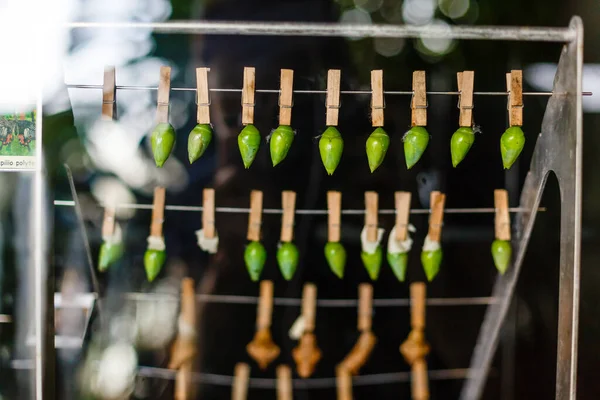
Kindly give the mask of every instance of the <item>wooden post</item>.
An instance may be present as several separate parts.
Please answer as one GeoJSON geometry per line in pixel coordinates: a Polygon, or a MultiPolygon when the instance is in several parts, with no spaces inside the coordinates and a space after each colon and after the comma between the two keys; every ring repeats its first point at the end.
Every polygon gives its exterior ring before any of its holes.
{"type": "Polygon", "coordinates": [[[102,115],[102,119],[107,120],[112,120],[116,119],[116,77],[115,68],[112,66],[106,66],[104,72],[103,92],[102,115]]]}
{"type": "Polygon", "coordinates": [[[495,235],[496,239],[510,241],[511,239],[511,235],[510,220],[508,202],[508,194],[506,190],[502,189],[498,189],[494,191],[495,211],[495,235]]]}
{"type": "Polygon", "coordinates": [[[328,242],[340,242],[341,224],[341,192],[334,191],[330,191],[327,193],[328,213],[328,242]]]}
{"type": "Polygon", "coordinates": [[[249,381],[250,369],[249,365],[244,363],[239,363],[235,365],[234,373],[234,377],[232,389],[232,400],[247,400],[248,385],[249,381]]]}
{"type": "Polygon", "coordinates": [[[365,283],[361,283],[359,286],[359,297],[358,320],[358,330],[362,332],[371,331],[372,323],[372,316],[373,312],[372,308],[373,298],[373,288],[371,284],[365,283]]]}
{"type": "Polygon", "coordinates": [[[407,239],[408,235],[408,229],[410,212],[411,200],[411,192],[399,192],[395,192],[396,223],[395,225],[396,229],[396,241],[403,241],[407,239]]]}
{"type": "Polygon", "coordinates": [[[292,191],[282,191],[282,210],[283,208],[282,223],[281,234],[280,238],[281,242],[292,242],[293,238],[293,231],[295,215],[295,211],[296,193],[292,191]]]}
{"type": "Polygon", "coordinates": [[[207,188],[203,190],[203,204],[202,225],[204,236],[209,239],[214,238],[216,234],[215,223],[215,194],[214,189],[207,188]]]}
{"type": "Polygon", "coordinates": [[[277,392],[277,400],[293,400],[293,394],[291,374],[291,370],[289,366],[285,365],[279,365],[276,370],[277,378],[277,382],[276,386],[277,392]]]}
{"type": "Polygon", "coordinates": [[[248,241],[260,241],[261,237],[262,210],[263,200],[263,193],[260,191],[252,190],[250,197],[250,208],[248,229],[247,236],[248,241]]]}
{"type": "Polygon", "coordinates": [[[281,69],[280,88],[279,105],[280,109],[279,114],[279,124],[283,126],[291,126],[291,122],[293,102],[293,79],[294,71],[289,69],[281,69]]]}
{"type": "Polygon", "coordinates": [[[115,216],[116,212],[115,207],[111,206],[105,206],[103,222],[102,229],[102,237],[111,237],[114,235],[116,219],[115,216]]]}
{"type": "Polygon", "coordinates": [[[273,306],[273,281],[261,281],[260,286],[260,294],[258,306],[257,311],[257,330],[266,329],[270,329],[271,325],[272,312],[273,306]]]}
{"type": "Polygon", "coordinates": [[[365,224],[367,231],[367,241],[372,242],[377,242],[378,220],[378,193],[371,191],[367,191],[369,192],[365,192],[365,205],[366,209],[365,220],[365,224]]]}
{"type": "Polygon", "coordinates": [[[438,191],[432,191],[430,195],[430,199],[431,213],[429,223],[429,227],[428,236],[430,240],[438,242],[440,241],[442,228],[444,211],[445,199],[445,194],[443,194],[438,191]]]}
{"type": "Polygon", "coordinates": [[[244,73],[242,95],[242,124],[245,125],[254,124],[255,91],[255,68],[251,67],[244,67],[244,73]]]}
{"type": "Polygon", "coordinates": [[[338,120],[340,104],[340,94],[341,74],[341,70],[328,70],[327,88],[326,109],[326,126],[338,126],[338,120]]]}
{"type": "Polygon", "coordinates": [[[162,237],[162,232],[164,219],[165,197],[165,188],[161,187],[156,187],[154,191],[153,209],[151,226],[150,235],[154,237],[162,237]]]}
{"type": "Polygon", "coordinates": [[[166,66],[160,67],[160,74],[157,98],[157,109],[156,120],[157,124],[169,122],[169,102],[170,96],[171,74],[171,68],[166,66]]]}
{"type": "Polygon", "coordinates": [[[459,122],[459,127],[471,127],[473,124],[473,102],[474,80],[474,71],[465,71],[457,73],[458,88],[460,93],[459,104],[460,111],[459,122]]]}
{"type": "Polygon", "coordinates": [[[210,70],[210,68],[196,68],[197,90],[197,120],[198,124],[210,124],[210,99],[208,83],[208,73],[210,70]]]}
{"type": "Polygon", "coordinates": [[[380,127],[384,126],[384,109],[385,105],[383,85],[383,70],[372,70],[371,73],[371,80],[372,100],[371,105],[372,127],[380,127]]]}
{"type": "Polygon", "coordinates": [[[412,83],[413,95],[411,103],[411,126],[420,126],[425,127],[427,124],[427,108],[426,85],[426,78],[425,71],[413,71],[413,79],[412,83]]]}
{"type": "Polygon", "coordinates": [[[509,98],[508,102],[509,108],[509,126],[523,126],[523,94],[522,71],[520,70],[512,70],[511,72],[506,74],[507,84],[507,90],[509,93],[509,98]]]}

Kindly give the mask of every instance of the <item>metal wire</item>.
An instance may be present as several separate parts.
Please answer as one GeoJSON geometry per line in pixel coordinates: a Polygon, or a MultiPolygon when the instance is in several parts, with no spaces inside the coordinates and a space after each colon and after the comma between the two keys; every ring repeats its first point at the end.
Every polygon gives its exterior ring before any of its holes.
{"type": "MultiPolygon", "coordinates": [[[[141,86],[121,85],[116,87],[117,90],[136,90],[157,91],[159,87],[153,86],[141,86]]],[[[103,89],[102,85],[66,84],[67,88],[78,89],[103,89]]],[[[341,90],[340,94],[371,95],[373,91],[367,90],[341,90]]],[[[241,93],[243,89],[227,88],[210,88],[209,92],[241,93]]],[[[293,90],[293,94],[326,94],[327,90],[293,90]]],[[[454,95],[458,96],[461,93],[457,91],[429,91],[425,94],[432,95],[454,95]]],[[[501,96],[508,96],[509,92],[488,92],[474,92],[474,95],[501,96]]],[[[523,96],[551,96],[554,92],[523,92],[523,96]]],[[[413,95],[414,91],[383,91],[387,95],[413,95]]],[[[260,93],[272,93],[276,94],[280,93],[280,89],[256,89],[255,92],[260,93]]],[[[185,91],[196,92],[198,88],[172,87],[171,91],[185,91]]],[[[582,96],[592,96],[593,92],[582,92],[582,96]]]]}
{"type": "MultiPolygon", "coordinates": [[[[455,306],[496,304],[501,301],[492,297],[467,297],[463,298],[427,298],[425,303],[429,306],[455,306]]],[[[228,295],[198,294],[196,296],[197,301],[207,303],[242,304],[258,304],[260,297],[252,296],[228,295]]],[[[122,294],[127,299],[137,301],[168,301],[179,302],[180,300],[178,296],[167,294],[130,292],[122,294]]],[[[317,306],[324,308],[353,308],[358,306],[358,300],[354,299],[317,299],[317,306]]],[[[410,307],[410,299],[406,298],[391,298],[389,299],[373,299],[372,303],[374,307],[410,307]]],[[[301,298],[288,298],[274,297],[273,304],[279,306],[301,306],[302,302],[301,298]]]]}
{"type": "MultiPolygon", "coordinates": [[[[495,213],[496,208],[447,208],[443,210],[445,214],[472,214],[495,213]]],[[[199,212],[204,210],[202,206],[165,205],[165,209],[171,211],[199,212]]],[[[153,204],[120,203],[112,206],[117,208],[128,209],[152,210],[153,204]]],[[[216,207],[215,211],[221,213],[247,214],[251,211],[249,208],[227,207],[216,207]]],[[[328,215],[328,210],[306,209],[296,209],[294,214],[301,215],[328,215]]],[[[342,215],[361,215],[365,214],[365,209],[348,209],[340,211],[342,215]]],[[[75,202],[68,200],[55,200],[53,205],[60,206],[73,207],[75,202]]],[[[263,208],[263,214],[283,214],[283,209],[263,208]]],[[[429,214],[431,209],[411,209],[410,214],[429,214]]],[[[380,209],[378,214],[385,215],[395,215],[396,209],[380,209]]],[[[525,212],[530,211],[524,208],[514,207],[508,210],[512,213],[525,212]]],[[[540,207],[538,211],[546,211],[545,208],[540,207]]],[[[105,207],[102,203],[100,206],[105,207]]]]}
{"type": "MultiPolygon", "coordinates": [[[[409,382],[411,379],[411,372],[394,372],[392,373],[385,373],[365,375],[360,375],[352,378],[352,386],[362,386],[377,385],[401,382],[409,382]]],[[[336,387],[336,377],[323,378],[292,379],[292,384],[295,389],[316,389],[336,387]]],[[[199,383],[204,383],[222,386],[232,386],[234,380],[234,376],[208,373],[193,373],[193,380],[199,383]]],[[[428,371],[429,380],[437,380],[464,379],[467,375],[468,369],[446,369],[442,370],[434,370],[428,371]]],[[[140,367],[138,370],[138,376],[171,380],[175,380],[177,371],[168,369],[149,367],[140,367]]],[[[277,383],[277,379],[259,378],[250,378],[248,386],[251,388],[270,389],[275,388],[277,383]]]]}

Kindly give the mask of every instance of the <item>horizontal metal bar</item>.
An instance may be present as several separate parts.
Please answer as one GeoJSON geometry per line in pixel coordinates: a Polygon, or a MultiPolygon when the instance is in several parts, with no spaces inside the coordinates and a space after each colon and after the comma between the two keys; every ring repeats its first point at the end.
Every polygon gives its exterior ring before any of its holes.
{"type": "MultiPolygon", "coordinates": [[[[450,214],[470,214],[495,213],[496,208],[446,208],[443,213],[450,214]]],[[[166,205],[165,209],[171,211],[199,212],[203,210],[203,206],[192,206],[166,205]]],[[[221,213],[231,213],[246,214],[250,212],[250,208],[224,207],[216,207],[215,211],[221,213]]],[[[153,204],[132,204],[123,203],[112,205],[117,208],[130,209],[139,209],[152,210],[153,204]]],[[[294,214],[303,215],[328,215],[328,210],[306,209],[296,209],[294,214]]],[[[348,209],[341,210],[341,214],[348,215],[361,215],[365,214],[365,209],[348,209]]],[[[55,200],[53,205],[58,206],[74,207],[74,201],[68,200],[55,200]]],[[[264,208],[262,214],[283,214],[283,209],[264,208]]],[[[432,210],[425,208],[421,209],[411,209],[410,214],[429,214],[432,210]]],[[[387,215],[396,213],[396,209],[380,209],[378,214],[387,215]]],[[[515,207],[509,208],[509,212],[514,213],[529,211],[523,208],[515,207]]],[[[546,211],[546,208],[540,208],[539,211],[546,211]]]]}
{"type": "MultiPolygon", "coordinates": [[[[425,303],[429,306],[459,306],[482,305],[495,304],[501,301],[491,297],[467,297],[465,298],[427,298],[425,303]]],[[[252,296],[228,295],[198,294],[196,296],[197,301],[207,303],[240,304],[257,304],[260,297],[252,296]]],[[[181,300],[176,296],[168,294],[129,292],[122,295],[127,299],[137,301],[171,301],[178,302],[181,300]]],[[[358,306],[358,300],[354,299],[317,299],[317,306],[325,308],[350,308],[358,306]]],[[[390,299],[373,299],[373,307],[410,307],[410,299],[406,298],[392,298],[390,299]]],[[[302,300],[299,298],[288,298],[274,297],[273,304],[279,306],[301,306],[302,300]]]]}
{"type": "Polygon", "coordinates": [[[343,37],[352,38],[361,37],[400,38],[435,38],[473,40],[500,40],[550,42],[569,42],[575,40],[576,34],[574,29],[559,27],[530,27],[464,26],[414,25],[317,23],[221,21],[169,21],[167,22],[73,22],[63,25],[69,29],[141,29],[150,30],[156,33],[173,34],[234,35],[305,36],[318,37],[343,37]]]}
{"type": "MultiPolygon", "coordinates": [[[[153,86],[142,86],[120,85],[115,87],[118,90],[132,90],[157,91],[159,87],[153,86]]],[[[73,89],[103,89],[102,85],[66,84],[67,87],[73,89]]],[[[243,89],[227,88],[211,88],[208,90],[212,92],[237,93],[241,93],[243,89]]],[[[373,91],[365,90],[341,90],[341,94],[371,95],[373,91]]],[[[326,90],[294,90],[293,94],[327,94],[326,90]]],[[[453,95],[457,96],[461,93],[457,91],[429,91],[425,93],[431,95],[453,95]]],[[[474,95],[501,96],[508,96],[509,92],[474,92],[474,95]]],[[[523,92],[522,94],[526,96],[551,96],[553,92],[523,92]]],[[[387,95],[413,95],[414,91],[383,91],[387,95]]],[[[280,89],[256,89],[256,93],[272,93],[276,94],[280,93],[280,89]]],[[[171,91],[183,91],[196,92],[198,88],[172,87],[171,91]]],[[[592,96],[593,92],[583,92],[582,96],[592,96]]]]}
{"type": "MultiPolygon", "coordinates": [[[[385,373],[354,376],[351,381],[353,386],[362,386],[377,385],[401,382],[409,382],[411,379],[411,372],[394,372],[392,373],[385,373]]],[[[295,389],[314,389],[331,388],[336,386],[336,377],[323,378],[292,379],[292,384],[295,389]]],[[[208,373],[193,373],[192,377],[195,382],[224,386],[232,386],[234,377],[229,375],[214,374],[208,373]]],[[[170,380],[174,380],[178,371],[169,369],[141,366],[138,370],[138,376],[170,380]]],[[[429,380],[465,379],[468,369],[446,369],[444,370],[434,370],[428,371],[428,376],[429,380]]],[[[277,379],[261,378],[249,378],[249,388],[271,389],[276,387],[277,379]]]]}

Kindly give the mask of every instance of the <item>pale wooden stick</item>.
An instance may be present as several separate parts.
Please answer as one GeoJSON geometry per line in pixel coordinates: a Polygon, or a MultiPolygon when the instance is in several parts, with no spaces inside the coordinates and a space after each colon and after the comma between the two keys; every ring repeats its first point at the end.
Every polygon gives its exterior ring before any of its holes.
{"type": "Polygon", "coordinates": [[[371,191],[367,191],[369,192],[365,192],[365,205],[366,209],[365,220],[365,224],[367,231],[367,241],[372,242],[377,242],[378,218],[378,193],[371,191]]]}
{"type": "Polygon", "coordinates": [[[407,239],[408,235],[408,229],[410,212],[411,200],[411,192],[399,192],[401,191],[395,193],[396,221],[396,240],[403,241],[407,239]]]}
{"type": "Polygon", "coordinates": [[[255,91],[255,67],[244,67],[244,73],[242,95],[242,124],[245,125],[254,124],[255,91]]]}
{"type": "Polygon", "coordinates": [[[346,369],[342,367],[336,369],[337,400],[353,400],[352,387],[352,378],[350,372],[346,369]]]}
{"type": "Polygon", "coordinates": [[[445,199],[445,194],[443,194],[438,191],[432,191],[430,195],[430,200],[431,214],[429,222],[429,228],[428,235],[430,240],[438,242],[440,241],[442,228],[444,211],[445,199]]]}
{"type": "Polygon", "coordinates": [[[158,90],[157,101],[157,108],[156,121],[158,124],[163,123],[168,123],[169,117],[169,100],[170,96],[171,74],[171,68],[166,66],[160,67],[160,74],[158,90]]]}
{"type": "Polygon", "coordinates": [[[216,234],[215,223],[215,193],[214,189],[208,188],[203,190],[203,203],[202,226],[205,237],[210,239],[214,238],[216,234]]]}
{"type": "Polygon", "coordinates": [[[426,287],[425,283],[421,282],[415,282],[410,285],[411,311],[411,325],[412,329],[424,330],[425,326],[425,314],[426,292],[426,287]]]}
{"type": "Polygon", "coordinates": [[[244,363],[238,363],[235,367],[234,373],[234,377],[232,389],[232,400],[247,400],[248,385],[249,381],[250,369],[249,365],[244,363]]]}
{"type": "Polygon", "coordinates": [[[250,210],[247,237],[248,241],[260,241],[261,237],[262,210],[263,200],[263,193],[260,191],[252,190],[250,197],[250,210]]]}
{"type": "Polygon", "coordinates": [[[326,126],[338,126],[338,120],[340,104],[340,94],[341,70],[329,70],[328,73],[327,85],[326,112],[326,126]]]}
{"type": "Polygon", "coordinates": [[[209,110],[210,100],[208,82],[208,73],[210,70],[210,68],[196,68],[197,90],[197,120],[198,124],[210,124],[210,108],[209,110]]]}
{"type": "Polygon", "coordinates": [[[372,126],[375,127],[380,127],[384,126],[384,108],[385,104],[384,100],[383,81],[383,70],[372,70],[371,73],[371,80],[372,100],[371,104],[372,126]]]}
{"type": "Polygon", "coordinates": [[[333,191],[327,192],[328,214],[328,242],[340,242],[341,224],[341,192],[333,191]]]}
{"type": "Polygon", "coordinates": [[[426,362],[424,358],[418,358],[412,365],[412,400],[428,400],[429,398],[428,378],[427,371],[427,366],[426,362]]]}
{"type": "Polygon", "coordinates": [[[261,281],[260,288],[260,294],[257,312],[257,330],[266,329],[270,328],[272,320],[273,298],[273,281],[261,281]]]}
{"type": "Polygon", "coordinates": [[[293,239],[293,231],[295,212],[296,193],[292,191],[282,191],[282,210],[283,208],[282,223],[281,234],[280,238],[281,242],[291,242],[293,239]]]}
{"type": "Polygon", "coordinates": [[[427,115],[426,78],[425,71],[414,71],[412,84],[413,94],[411,105],[411,126],[420,126],[425,127],[427,124],[427,115]]]}
{"type": "Polygon", "coordinates": [[[192,400],[191,388],[192,382],[192,362],[184,362],[178,370],[176,374],[175,391],[174,400],[192,400]]]}
{"type": "Polygon", "coordinates": [[[281,69],[280,87],[279,108],[280,106],[279,117],[279,125],[290,126],[291,124],[292,111],[293,101],[293,79],[294,71],[289,69],[281,69]]]}
{"type": "Polygon", "coordinates": [[[366,331],[370,331],[372,326],[372,315],[373,311],[372,307],[373,297],[373,288],[371,284],[365,283],[361,283],[359,286],[359,298],[358,321],[358,330],[362,332],[366,331]]]}
{"type": "Polygon", "coordinates": [[[511,240],[511,236],[510,219],[508,205],[508,194],[506,190],[502,189],[498,189],[494,191],[495,213],[495,235],[496,239],[501,240],[511,240]]]}
{"type": "Polygon", "coordinates": [[[305,284],[303,289],[302,306],[302,315],[304,319],[304,333],[310,333],[314,331],[315,327],[316,307],[317,289],[316,285],[310,283],[305,284]]]}
{"type": "Polygon", "coordinates": [[[457,79],[460,93],[459,104],[460,111],[459,122],[459,127],[471,127],[473,124],[473,101],[474,79],[474,71],[465,71],[457,73],[457,79]]]}
{"type": "Polygon", "coordinates": [[[509,93],[509,126],[523,126],[523,94],[522,70],[512,70],[511,72],[506,74],[507,80],[507,90],[509,93]]]}
{"type": "Polygon", "coordinates": [[[115,68],[112,66],[106,66],[104,71],[103,94],[102,115],[102,119],[107,120],[115,120],[116,98],[116,79],[115,68]]]}
{"type": "Polygon", "coordinates": [[[112,237],[114,234],[116,221],[115,220],[116,209],[112,206],[106,206],[105,208],[102,229],[102,237],[112,237]]]}
{"type": "Polygon", "coordinates": [[[276,370],[277,378],[277,400],[293,400],[293,395],[291,375],[291,370],[289,366],[285,365],[279,365],[276,370]]]}
{"type": "Polygon", "coordinates": [[[156,237],[162,237],[162,233],[164,218],[165,196],[165,188],[161,187],[156,187],[154,191],[153,209],[150,235],[156,237]]]}

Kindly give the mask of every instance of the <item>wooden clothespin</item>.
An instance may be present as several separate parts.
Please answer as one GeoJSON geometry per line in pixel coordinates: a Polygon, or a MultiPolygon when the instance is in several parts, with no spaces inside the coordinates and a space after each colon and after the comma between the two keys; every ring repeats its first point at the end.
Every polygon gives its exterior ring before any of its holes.
{"type": "Polygon", "coordinates": [[[169,103],[170,97],[171,75],[171,67],[163,66],[160,69],[160,74],[157,98],[157,109],[156,120],[157,124],[169,122],[169,103]]]}
{"type": "Polygon", "coordinates": [[[111,237],[114,235],[116,220],[116,210],[114,206],[105,206],[103,222],[102,227],[102,237],[105,238],[111,237]]]}
{"type": "Polygon", "coordinates": [[[194,281],[190,278],[183,278],[181,288],[181,308],[179,325],[183,327],[179,332],[177,337],[173,345],[169,365],[169,369],[177,369],[175,388],[175,400],[190,400],[193,398],[192,391],[192,378],[193,362],[197,352],[195,331],[196,327],[196,305],[194,281]]]}
{"type": "Polygon", "coordinates": [[[396,241],[403,241],[407,239],[408,235],[408,229],[410,212],[411,202],[411,193],[398,191],[399,192],[395,192],[396,223],[395,225],[396,229],[396,241]]]}
{"type": "Polygon", "coordinates": [[[245,125],[254,124],[255,91],[255,67],[244,67],[244,72],[242,94],[242,124],[245,125]]]}
{"type": "Polygon", "coordinates": [[[279,114],[279,125],[286,126],[291,126],[291,121],[293,102],[293,79],[294,71],[289,69],[281,69],[280,88],[279,105],[280,109],[279,114]]]}
{"type": "Polygon", "coordinates": [[[292,191],[282,191],[282,207],[283,211],[282,222],[281,234],[280,238],[281,242],[292,242],[293,238],[293,232],[295,213],[296,193],[292,191]]]}
{"type": "Polygon", "coordinates": [[[378,194],[373,191],[369,191],[365,193],[365,207],[366,211],[365,216],[365,224],[367,231],[367,242],[376,242],[378,238],[378,194]]]}
{"type": "Polygon", "coordinates": [[[328,215],[328,242],[339,242],[341,235],[341,192],[333,191],[327,191],[328,215]]]}
{"type": "Polygon", "coordinates": [[[162,237],[163,225],[164,220],[165,198],[165,188],[161,187],[156,187],[154,191],[154,195],[152,217],[151,227],[150,231],[150,235],[154,237],[162,237]]]}
{"type": "Polygon", "coordinates": [[[384,113],[385,103],[383,85],[383,70],[372,70],[371,73],[371,78],[372,100],[371,104],[372,126],[375,127],[380,127],[384,126],[384,113]]]}
{"type": "Polygon", "coordinates": [[[443,223],[444,210],[445,202],[445,194],[438,191],[432,191],[430,195],[430,201],[431,213],[429,223],[429,227],[428,236],[431,241],[439,242],[441,238],[441,234],[443,223]]]}
{"type": "Polygon", "coordinates": [[[263,195],[262,191],[252,190],[250,197],[250,210],[247,237],[248,241],[260,241],[261,237],[262,212],[263,204],[263,195]]]}
{"type": "Polygon", "coordinates": [[[427,400],[429,397],[427,373],[427,369],[425,357],[429,352],[430,348],[424,337],[425,319],[426,288],[424,283],[418,282],[410,285],[411,305],[411,325],[412,329],[408,337],[399,348],[405,359],[412,369],[412,396],[413,400],[427,400]]]}
{"type": "Polygon", "coordinates": [[[425,127],[427,124],[427,107],[426,84],[426,76],[425,71],[414,71],[412,83],[413,95],[411,103],[411,126],[420,126],[425,127]]]}
{"type": "Polygon", "coordinates": [[[277,400],[293,400],[293,394],[291,374],[291,370],[289,366],[285,365],[279,365],[276,370],[277,378],[276,388],[277,390],[277,400]]]}
{"type": "Polygon", "coordinates": [[[507,90],[509,93],[508,105],[509,115],[509,126],[523,126],[523,89],[522,70],[512,70],[511,72],[506,74],[507,90]]]}
{"type": "Polygon", "coordinates": [[[270,331],[273,305],[273,283],[270,281],[262,281],[260,285],[260,294],[257,312],[257,316],[256,333],[253,340],[247,346],[247,352],[257,363],[262,370],[266,369],[269,364],[279,356],[280,350],[278,346],[273,342],[270,331]]]}
{"type": "Polygon", "coordinates": [[[107,120],[116,120],[116,77],[115,68],[112,66],[106,66],[104,72],[103,92],[102,115],[102,119],[107,120]]]}
{"type": "Polygon", "coordinates": [[[337,400],[353,400],[352,385],[352,377],[350,372],[342,366],[336,369],[336,378],[337,396],[337,400]]]}
{"type": "Polygon", "coordinates": [[[293,357],[297,365],[298,375],[303,378],[307,378],[311,376],[314,371],[316,365],[321,357],[321,352],[316,343],[316,338],[314,334],[315,324],[317,289],[315,285],[311,283],[304,284],[302,303],[302,315],[304,326],[304,330],[297,347],[293,349],[293,357]]]}
{"type": "Polygon", "coordinates": [[[341,70],[329,70],[328,73],[327,83],[326,114],[326,126],[337,126],[340,106],[340,96],[341,74],[341,70]]]}
{"type": "Polygon", "coordinates": [[[232,400],[246,400],[247,396],[249,380],[250,372],[250,368],[248,364],[242,363],[238,363],[235,367],[234,372],[234,376],[232,390],[232,400]]]}
{"type": "Polygon", "coordinates": [[[506,190],[502,189],[497,189],[494,191],[495,213],[495,235],[496,239],[500,240],[511,241],[511,232],[509,211],[508,194],[506,190]]]}
{"type": "Polygon", "coordinates": [[[459,102],[459,107],[460,111],[459,122],[459,127],[472,127],[473,123],[473,102],[474,80],[474,71],[464,71],[457,73],[458,89],[460,93],[459,102]]]}
{"type": "Polygon", "coordinates": [[[346,371],[352,374],[358,374],[359,370],[367,361],[375,345],[377,340],[371,329],[372,328],[373,302],[373,286],[367,283],[361,283],[359,287],[358,325],[358,329],[361,334],[350,352],[338,366],[338,370],[346,371]]]}
{"type": "Polygon", "coordinates": [[[215,221],[215,194],[214,189],[207,188],[203,190],[203,202],[202,227],[205,237],[211,239],[216,236],[215,221]]]}
{"type": "Polygon", "coordinates": [[[210,124],[210,112],[209,107],[211,103],[209,92],[208,81],[208,73],[210,70],[210,68],[201,68],[196,68],[197,88],[197,124],[210,124]]]}

